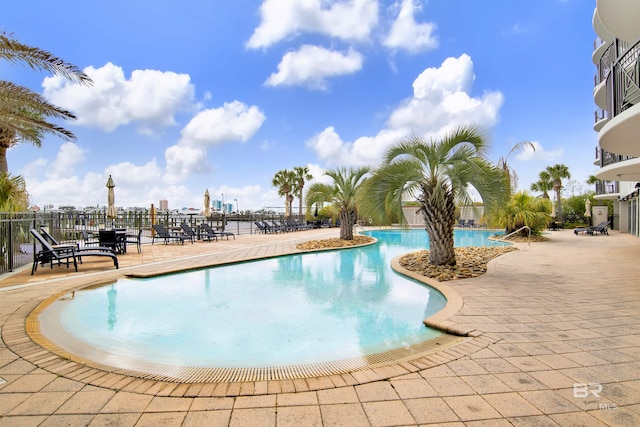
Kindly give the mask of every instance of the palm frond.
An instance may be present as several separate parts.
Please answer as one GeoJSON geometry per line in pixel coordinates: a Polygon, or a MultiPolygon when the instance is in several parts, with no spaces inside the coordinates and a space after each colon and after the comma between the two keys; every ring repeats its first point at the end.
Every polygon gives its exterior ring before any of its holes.
{"type": "Polygon", "coordinates": [[[91,78],[74,65],[69,63],[45,50],[23,44],[5,33],[0,33],[0,57],[11,63],[24,63],[34,70],[47,71],[84,85],[89,85],[93,84],[91,78]]]}

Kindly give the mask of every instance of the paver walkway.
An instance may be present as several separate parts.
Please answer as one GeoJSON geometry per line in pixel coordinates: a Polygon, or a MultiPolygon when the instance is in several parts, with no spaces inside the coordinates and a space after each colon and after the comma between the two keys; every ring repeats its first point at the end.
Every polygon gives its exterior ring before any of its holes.
{"type": "Polygon", "coordinates": [[[36,305],[49,296],[84,283],[104,282],[124,274],[143,274],[294,252],[297,241],[338,236],[335,229],[267,236],[238,236],[237,240],[179,245],[145,245],[143,254],[120,255],[121,270],[114,270],[107,262],[86,260],[77,274],[63,268],[45,269],[30,277],[28,269],[0,278],[0,321],[2,337],[0,351],[0,426],[116,425],[121,426],[290,426],[333,425],[358,426],[419,425],[481,426],[536,425],[640,426],[640,240],[612,231],[610,236],[576,236],[570,231],[552,232],[550,242],[518,245],[520,250],[502,256],[491,262],[487,273],[479,278],[445,283],[463,299],[462,309],[443,321],[456,330],[471,332],[462,343],[420,359],[328,377],[234,383],[184,384],[144,380],[97,369],[61,358],[34,344],[25,333],[25,318],[36,305]]]}

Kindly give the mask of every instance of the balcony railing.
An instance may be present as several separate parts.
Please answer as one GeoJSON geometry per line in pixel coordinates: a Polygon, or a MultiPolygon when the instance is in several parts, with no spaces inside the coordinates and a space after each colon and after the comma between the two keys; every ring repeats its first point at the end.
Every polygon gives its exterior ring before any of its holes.
{"type": "Polygon", "coordinates": [[[614,194],[618,193],[618,182],[614,181],[600,181],[596,182],[596,195],[614,194]]]}
{"type": "Polygon", "coordinates": [[[614,117],[636,104],[640,103],[640,40],[628,48],[625,53],[616,60],[611,71],[606,77],[607,91],[608,110],[613,118],[614,117]]]}
{"type": "Polygon", "coordinates": [[[596,147],[596,160],[600,161],[599,163],[600,167],[604,167],[610,165],[628,160],[634,159],[636,157],[625,155],[620,155],[608,152],[599,147],[596,147]]]}

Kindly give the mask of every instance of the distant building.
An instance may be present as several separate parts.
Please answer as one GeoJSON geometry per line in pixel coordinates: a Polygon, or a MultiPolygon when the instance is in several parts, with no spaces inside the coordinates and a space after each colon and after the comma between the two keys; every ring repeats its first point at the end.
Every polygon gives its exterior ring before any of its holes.
{"type": "Polygon", "coordinates": [[[163,199],[159,201],[159,209],[162,210],[168,210],[169,208],[168,200],[164,199],[163,199]]]}

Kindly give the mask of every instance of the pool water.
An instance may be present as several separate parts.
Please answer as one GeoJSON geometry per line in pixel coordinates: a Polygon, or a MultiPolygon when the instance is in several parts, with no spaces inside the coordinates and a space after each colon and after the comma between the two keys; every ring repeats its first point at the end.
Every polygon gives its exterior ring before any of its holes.
{"type": "MultiPolygon", "coordinates": [[[[80,355],[85,347],[92,347],[114,356],[114,365],[119,360],[131,360],[168,365],[200,367],[261,367],[319,363],[364,356],[409,346],[438,337],[440,333],[424,326],[422,321],[445,306],[446,300],[438,291],[397,274],[390,267],[391,259],[400,254],[429,247],[425,230],[380,230],[365,233],[380,239],[378,244],[359,248],[285,256],[143,279],[121,279],[112,284],[75,291],[56,301],[39,315],[43,331],[47,336],[46,324],[55,324],[68,338],[57,342],[61,347],[80,355]]],[[[493,233],[480,230],[455,230],[456,246],[478,246],[492,244],[486,238],[493,233]]]]}

